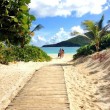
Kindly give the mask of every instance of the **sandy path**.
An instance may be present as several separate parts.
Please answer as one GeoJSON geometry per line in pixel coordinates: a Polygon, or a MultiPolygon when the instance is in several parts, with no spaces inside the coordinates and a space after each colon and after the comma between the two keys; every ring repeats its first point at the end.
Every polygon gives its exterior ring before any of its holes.
{"type": "Polygon", "coordinates": [[[44,67],[43,67],[39,70],[35,72],[35,73],[31,79],[19,93],[8,107],[6,110],[69,110],[69,104],[67,94],[65,83],[64,74],[63,70],[61,66],[56,64],[57,65],[53,64],[55,65],[51,65],[44,67]]]}
{"type": "Polygon", "coordinates": [[[39,65],[39,63],[31,62],[23,63],[25,62],[19,62],[15,64],[11,63],[10,65],[1,65],[0,63],[0,110],[4,110],[4,109],[16,95],[18,92],[25,84],[32,76],[35,71],[36,70],[37,70],[44,65],[45,65],[44,63],[40,63],[39,65]]]}
{"type": "Polygon", "coordinates": [[[71,54],[65,54],[64,58],[61,59],[57,57],[57,54],[48,54],[52,57],[52,61],[48,62],[25,62],[27,63],[23,62],[11,63],[8,65],[4,65],[0,64],[0,110],[4,110],[4,108],[6,108],[9,104],[11,101],[17,94],[27,82],[32,76],[34,72],[44,66],[54,64],[62,64],[67,62],[71,60],[72,60],[73,55],[71,54]]]}
{"type": "Polygon", "coordinates": [[[73,110],[104,110],[106,109],[101,109],[99,105],[95,102],[96,98],[94,97],[95,95],[94,96],[94,91],[97,89],[95,85],[92,84],[92,77],[91,80],[87,80],[89,79],[85,76],[87,75],[84,75],[82,70],[80,67],[79,69],[81,72],[78,71],[77,68],[76,68],[72,65],[68,65],[70,66],[65,66],[64,68],[65,72],[66,82],[68,89],[68,93],[70,104],[70,109],[73,110]]]}
{"type": "MultiPolygon", "coordinates": [[[[0,106],[0,110],[5,110],[1,108],[6,107],[6,103],[7,105],[17,93],[26,83],[32,76],[34,71],[39,69],[39,68],[43,66],[47,66],[46,69],[49,70],[50,66],[47,65],[54,65],[56,64],[58,68],[57,69],[53,69],[51,73],[55,72],[56,73],[59,67],[58,65],[62,65],[66,82],[68,97],[70,104],[70,110],[110,110],[110,91],[109,93],[110,87],[110,50],[108,50],[108,54],[105,56],[107,57],[104,61],[100,62],[98,61],[100,60],[93,60],[91,56],[86,57],[78,59],[76,62],[67,62],[71,60],[73,55],[71,54],[65,54],[64,58],[60,59],[61,58],[58,58],[56,54],[50,54],[52,58],[53,58],[51,62],[42,62],[44,63],[36,62],[38,63],[30,62],[26,63],[22,62],[18,62],[17,64],[11,64],[8,66],[4,65],[0,65],[0,106]]],[[[56,93],[58,97],[62,94],[65,95],[65,91],[52,91],[54,92],[48,91],[43,92],[46,88],[47,82],[49,87],[51,88],[50,83],[54,82],[57,83],[57,81],[48,79],[49,80],[44,81],[45,84],[43,84],[45,88],[42,92],[37,90],[37,95],[42,95],[46,94],[45,99],[45,101],[41,100],[40,101],[40,102],[45,103],[47,98],[51,98],[51,96],[57,96],[55,95],[56,93]]],[[[35,79],[37,83],[42,84],[41,81],[43,80],[39,79],[35,79]]],[[[27,90],[23,93],[26,95],[28,93],[33,96],[33,92],[26,92],[27,90]]],[[[58,102],[55,98],[51,101],[49,102],[55,103],[55,101],[58,102]]],[[[42,71],[40,72],[43,73],[48,76],[48,75],[45,69],[45,71],[46,72],[42,71]]],[[[19,98],[19,100],[23,101],[25,97],[22,97],[22,99],[19,98]]],[[[13,110],[18,110],[20,109],[10,109],[13,110]]],[[[54,109],[53,107],[53,110],[57,110],[56,108],[54,109]]],[[[35,73],[39,74],[40,70],[39,72],[35,73]]],[[[25,110],[26,109],[22,109],[20,110],[25,110]]],[[[46,110],[50,110],[49,108],[46,110]]],[[[63,99],[59,100],[62,101],[62,100],[63,99]]],[[[34,110],[34,109],[35,108],[31,109],[34,110]]],[[[57,76],[60,77],[62,76],[57,76]]]]}
{"type": "Polygon", "coordinates": [[[94,60],[93,57],[95,55],[88,56],[86,57],[82,57],[73,62],[66,64],[63,66],[67,87],[70,104],[70,109],[73,110],[110,110],[110,49],[109,49],[105,51],[101,51],[101,53],[107,52],[104,54],[106,55],[104,59],[100,62],[100,60],[98,59],[94,60]]]}

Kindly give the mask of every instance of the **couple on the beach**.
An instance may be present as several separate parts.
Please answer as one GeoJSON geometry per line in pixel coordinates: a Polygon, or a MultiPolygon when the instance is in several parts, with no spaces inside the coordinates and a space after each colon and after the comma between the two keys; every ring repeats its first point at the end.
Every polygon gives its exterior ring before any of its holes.
{"type": "Polygon", "coordinates": [[[63,58],[64,56],[64,49],[62,49],[60,48],[58,55],[58,57],[63,58]]]}

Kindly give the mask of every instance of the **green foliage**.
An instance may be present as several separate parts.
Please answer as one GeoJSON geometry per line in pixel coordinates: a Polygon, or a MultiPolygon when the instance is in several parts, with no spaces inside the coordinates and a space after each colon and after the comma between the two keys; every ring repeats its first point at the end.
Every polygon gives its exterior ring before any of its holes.
{"type": "Polygon", "coordinates": [[[34,16],[29,14],[29,10],[28,5],[30,2],[30,0],[0,0],[0,6],[1,4],[0,11],[0,39],[1,41],[5,41],[5,43],[8,38],[9,43],[11,43],[13,45],[17,44],[22,46],[20,47],[25,47],[23,46],[27,43],[29,43],[25,41],[28,35],[29,41],[30,37],[31,38],[29,34],[30,32],[30,27],[33,20],[35,20],[35,17],[34,16]]]}
{"type": "Polygon", "coordinates": [[[91,54],[95,52],[96,50],[95,45],[93,44],[90,44],[83,46],[78,49],[77,52],[73,57],[75,59],[79,58],[81,56],[86,56],[91,54]]]}
{"type": "Polygon", "coordinates": [[[0,52],[3,57],[2,60],[1,64],[2,63],[6,62],[4,63],[6,63],[14,61],[26,61],[24,62],[32,61],[36,62],[40,61],[38,62],[46,61],[50,61],[51,59],[48,55],[39,48],[34,46],[26,46],[23,48],[16,47],[6,48],[4,49],[0,52]]]}
{"type": "Polygon", "coordinates": [[[77,36],[72,38],[66,41],[74,44],[77,44],[81,46],[82,46],[86,45],[90,43],[90,40],[85,37],[84,37],[80,35],[77,36]]]}
{"type": "MultiPolygon", "coordinates": [[[[95,44],[91,43],[93,44],[89,44],[81,47],[77,50],[77,53],[72,57],[75,59],[76,59],[82,56],[86,56],[91,54],[95,52],[96,52],[95,44]]],[[[110,34],[103,36],[103,38],[101,39],[100,48],[100,52],[102,50],[110,47],[110,34]]]]}
{"type": "Polygon", "coordinates": [[[104,49],[109,48],[110,46],[110,34],[109,34],[107,35],[106,35],[102,38],[101,43],[101,50],[104,49]]]}
{"type": "MultiPolygon", "coordinates": [[[[0,41],[2,41],[5,45],[2,49],[2,45],[3,46],[1,42],[0,45],[0,62],[3,63],[7,63],[13,61],[49,61],[50,59],[50,57],[40,49],[36,47],[32,46],[25,46],[30,42],[31,38],[31,34],[32,36],[33,34],[30,30],[30,28],[32,21],[36,19],[34,16],[29,13],[29,11],[28,4],[29,4],[31,0],[0,0],[0,35],[0,41]],[[21,47],[23,48],[18,48],[21,47]],[[14,47],[15,46],[17,47],[14,47]]],[[[42,25],[37,25],[33,31],[34,31],[38,30],[42,28],[42,25]]]]}
{"type": "Polygon", "coordinates": [[[4,60],[2,52],[5,48],[5,46],[1,41],[0,43],[0,63],[4,63],[4,60]]]}
{"type": "MultiPolygon", "coordinates": [[[[95,44],[92,43],[81,47],[77,50],[77,53],[73,56],[75,60],[76,59],[79,58],[81,56],[86,56],[91,54],[95,52],[96,52],[95,44]]],[[[110,47],[110,34],[103,36],[102,40],[101,38],[100,49],[99,48],[100,52],[102,50],[110,47]]]]}
{"type": "Polygon", "coordinates": [[[82,22],[82,26],[83,26],[85,30],[92,31],[94,33],[96,27],[95,26],[95,22],[90,20],[84,20],[86,21],[82,22]]]}
{"type": "Polygon", "coordinates": [[[5,46],[1,41],[0,44],[0,49],[3,49],[5,46]]]}
{"type": "MultiPolygon", "coordinates": [[[[110,23],[109,23],[104,27],[103,28],[104,15],[102,15],[101,19],[97,22],[92,21],[90,20],[86,20],[82,22],[82,27],[83,25],[84,29],[88,31],[90,33],[88,35],[84,34],[82,34],[83,37],[88,38],[91,42],[95,44],[96,50],[98,52],[100,48],[101,38],[102,40],[103,36],[108,34],[108,30],[110,26],[110,23]]],[[[75,34],[77,34],[77,32],[73,32],[73,36],[75,34]]]]}

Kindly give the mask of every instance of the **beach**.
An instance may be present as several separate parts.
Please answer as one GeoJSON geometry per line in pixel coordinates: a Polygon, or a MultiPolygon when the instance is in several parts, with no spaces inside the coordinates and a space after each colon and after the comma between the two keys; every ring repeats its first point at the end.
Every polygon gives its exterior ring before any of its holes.
{"type": "Polygon", "coordinates": [[[48,65],[53,64],[57,64],[57,63],[61,64],[69,61],[72,60],[72,56],[74,55],[70,54],[67,54],[61,59],[57,57],[57,54],[48,54],[52,57],[52,61],[48,62],[25,62],[27,63],[23,62],[13,62],[8,64],[10,65],[4,65],[0,64],[0,110],[1,110],[7,106],[10,102],[17,94],[21,89],[27,82],[32,76],[34,73],[36,71],[42,67],[48,65]]]}
{"type": "Polygon", "coordinates": [[[73,54],[65,54],[64,58],[61,59],[57,57],[57,54],[48,54],[52,57],[52,61],[48,62],[26,62],[28,63],[21,62],[11,63],[8,65],[4,65],[0,64],[0,110],[4,110],[4,109],[17,94],[27,82],[33,76],[34,72],[44,66],[54,64],[60,64],[62,67],[64,71],[64,73],[68,97],[70,104],[70,109],[73,110],[110,110],[110,102],[109,87],[110,83],[109,78],[109,73],[110,69],[109,64],[110,60],[108,57],[110,52],[109,53],[109,49],[106,56],[107,58],[103,60],[105,61],[100,62],[97,58],[97,60],[93,60],[92,57],[93,56],[83,57],[75,61],[72,61],[73,54]]]}
{"type": "Polygon", "coordinates": [[[1,110],[7,106],[10,102],[17,94],[20,89],[21,91],[21,89],[32,76],[35,71],[44,65],[44,63],[40,63],[39,65],[39,63],[31,62],[26,63],[22,62],[18,62],[16,63],[11,63],[8,65],[4,65],[0,64],[0,110],[1,110]]]}
{"type": "Polygon", "coordinates": [[[110,60],[109,55],[110,57],[110,51],[109,49],[101,52],[99,53],[105,55],[101,62],[100,59],[95,59],[94,61],[93,57],[96,53],[92,55],[86,57],[82,57],[78,59],[75,61],[68,63],[68,65],[63,66],[64,70],[67,87],[68,95],[70,102],[70,106],[71,110],[110,110],[110,91],[109,93],[110,87],[110,60]]]}

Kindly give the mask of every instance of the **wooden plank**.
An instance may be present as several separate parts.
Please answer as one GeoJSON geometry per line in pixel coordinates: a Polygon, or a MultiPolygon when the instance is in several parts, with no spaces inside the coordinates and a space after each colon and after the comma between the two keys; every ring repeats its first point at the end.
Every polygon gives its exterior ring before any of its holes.
{"type": "Polygon", "coordinates": [[[39,71],[37,71],[33,77],[25,86],[18,94],[15,98],[6,109],[7,110],[70,110],[69,108],[69,104],[67,94],[65,83],[63,71],[61,66],[56,66],[52,65],[54,66],[49,66],[41,68],[39,71]]]}

